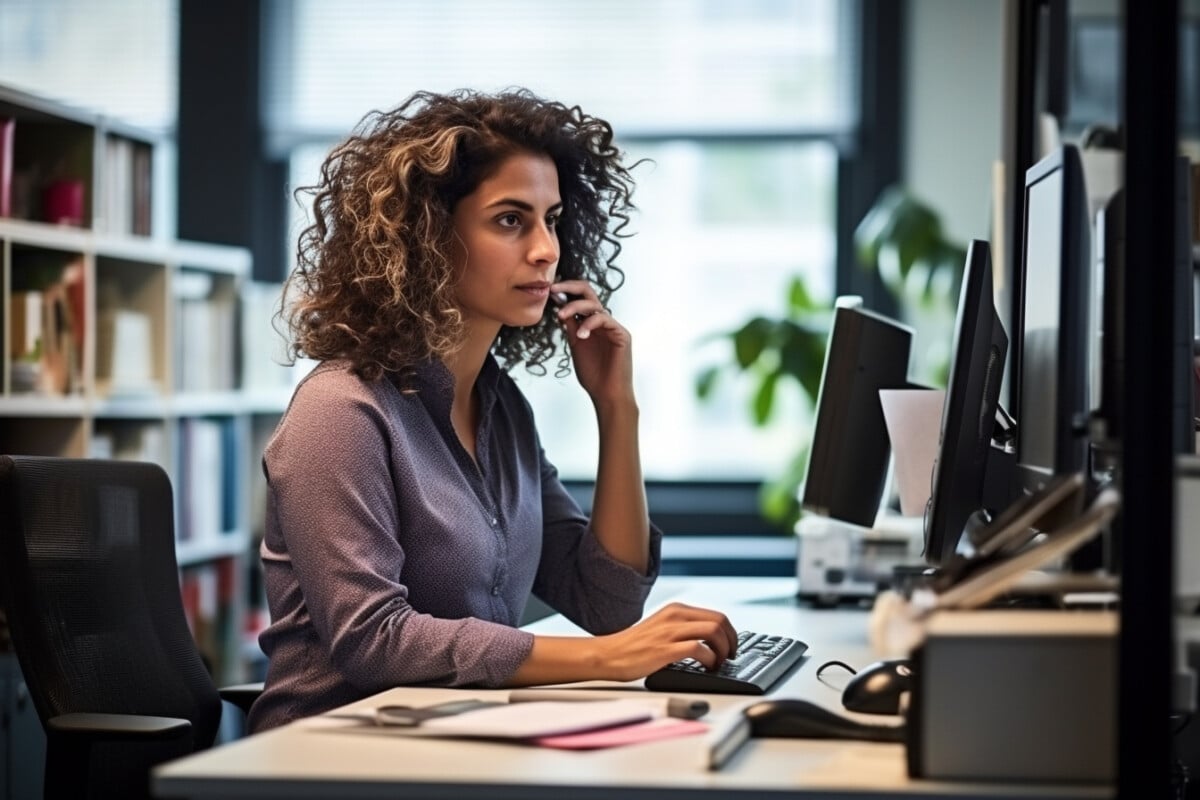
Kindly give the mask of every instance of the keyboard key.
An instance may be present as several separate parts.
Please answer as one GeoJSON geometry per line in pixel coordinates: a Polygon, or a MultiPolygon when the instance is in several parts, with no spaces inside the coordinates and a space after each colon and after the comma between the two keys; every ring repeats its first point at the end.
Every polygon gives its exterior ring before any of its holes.
{"type": "Polygon", "coordinates": [[[738,635],[738,649],[735,655],[721,664],[716,671],[709,671],[693,659],[689,658],[669,665],[647,676],[645,685],[648,690],[674,692],[698,692],[722,694],[764,694],[803,656],[809,645],[798,639],[741,630],[738,635]]]}

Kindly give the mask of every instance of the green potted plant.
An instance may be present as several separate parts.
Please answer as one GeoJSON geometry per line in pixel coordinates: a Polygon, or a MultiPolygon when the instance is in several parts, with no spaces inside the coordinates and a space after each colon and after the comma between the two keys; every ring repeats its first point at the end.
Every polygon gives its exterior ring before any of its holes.
{"type": "Polygon", "coordinates": [[[958,296],[966,250],[964,246],[945,237],[939,214],[900,186],[891,186],[884,190],[856,228],[854,239],[857,261],[866,268],[874,269],[902,306],[943,305],[948,301],[953,304],[958,296]]]}
{"type": "MultiPolygon", "coordinates": [[[[732,360],[706,367],[695,378],[695,392],[702,401],[713,396],[723,377],[731,374],[751,382],[748,414],[756,426],[770,425],[778,387],[785,381],[795,381],[814,406],[819,390],[828,335],[833,315],[832,303],[812,298],[802,277],[797,275],[787,284],[784,313],[777,318],[756,316],[733,330],[714,336],[729,342],[732,360]]],[[[897,185],[883,191],[858,226],[854,235],[856,259],[864,268],[874,270],[905,309],[944,308],[948,302],[951,311],[957,297],[966,248],[946,238],[937,212],[897,185]]],[[[804,481],[810,443],[806,438],[781,472],[765,481],[760,492],[760,514],[789,533],[801,515],[799,488],[804,481]]],[[[930,382],[945,384],[945,366],[931,369],[930,382]]]]}

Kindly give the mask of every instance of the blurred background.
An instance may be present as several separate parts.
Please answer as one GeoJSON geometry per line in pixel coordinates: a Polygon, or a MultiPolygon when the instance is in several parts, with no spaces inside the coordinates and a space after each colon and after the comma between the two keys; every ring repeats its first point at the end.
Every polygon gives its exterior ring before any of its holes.
{"type": "MultiPolygon", "coordinates": [[[[1013,9],[1018,3],[954,0],[574,0],[567,2],[454,0],[0,0],[0,83],[161,133],[164,189],[154,194],[162,235],[244,247],[252,253],[252,279],[270,288],[292,267],[296,235],[308,218],[291,192],[313,181],[324,155],[369,109],[393,107],[415,90],[523,86],[609,120],[630,162],[649,159],[636,170],[638,211],[620,261],[627,280],[610,305],[634,335],[644,465],[654,514],[669,533],[787,533],[789,521],[763,513],[762,486],[802,474],[830,309],[837,295],[860,294],[867,306],[916,328],[913,377],[931,386],[943,381],[957,299],[954,277],[914,289],[882,279],[859,226],[890,188],[930,214],[945,252],[958,253],[970,238],[992,239],[1001,269],[998,305],[1011,256],[1004,251],[1004,166],[1012,151],[1013,9]],[[748,321],[791,321],[802,331],[803,357],[746,342],[748,321]]],[[[1056,58],[1063,95],[1055,122],[1064,139],[1118,120],[1118,2],[1074,0],[1056,58]]],[[[548,454],[585,502],[596,461],[595,418],[575,382],[516,372],[534,406],[548,454]]],[[[1180,85],[1197,87],[1196,2],[1185,3],[1180,85]]],[[[1196,99],[1181,104],[1181,119],[1196,136],[1196,99]]]]}

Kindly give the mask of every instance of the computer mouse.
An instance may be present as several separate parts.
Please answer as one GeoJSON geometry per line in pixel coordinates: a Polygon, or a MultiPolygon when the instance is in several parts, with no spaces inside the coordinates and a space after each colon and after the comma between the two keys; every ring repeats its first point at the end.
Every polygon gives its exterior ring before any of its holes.
{"type": "Polygon", "coordinates": [[[905,693],[911,691],[913,678],[911,664],[908,659],[888,659],[872,663],[854,675],[844,688],[842,698],[843,706],[850,711],[875,714],[900,714],[901,696],[905,693]]]}
{"type": "Polygon", "coordinates": [[[766,738],[795,738],[846,739],[891,742],[904,742],[904,726],[865,724],[842,716],[811,702],[798,699],[771,699],[755,703],[744,709],[743,713],[749,722],[751,737],[766,738]]]}

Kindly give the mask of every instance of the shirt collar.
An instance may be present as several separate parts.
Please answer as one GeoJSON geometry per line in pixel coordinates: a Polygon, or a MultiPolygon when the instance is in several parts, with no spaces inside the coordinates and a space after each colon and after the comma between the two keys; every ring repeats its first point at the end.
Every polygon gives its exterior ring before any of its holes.
{"type": "MultiPolygon", "coordinates": [[[[432,410],[448,416],[454,395],[454,378],[448,367],[439,359],[431,359],[413,367],[412,376],[412,385],[428,407],[432,410]]],[[[495,401],[497,386],[502,372],[493,355],[489,353],[486,357],[476,381],[476,389],[479,394],[481,404],[480,411],[485,415],[489,413],[495,401]]]]}

